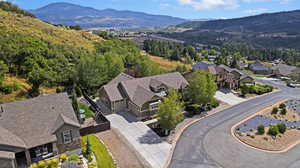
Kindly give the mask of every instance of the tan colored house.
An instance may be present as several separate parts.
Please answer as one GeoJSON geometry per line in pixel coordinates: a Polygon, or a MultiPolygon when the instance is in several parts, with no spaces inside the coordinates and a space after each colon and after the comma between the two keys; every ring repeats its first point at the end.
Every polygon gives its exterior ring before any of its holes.
{"type": "Polygon", "coordinates": [[[59,94],[53,94],[40,96],[32,99],[10,103],[0,105],[0,161],[1,165],[5,165],[5,168],[11,168],[29,166],[32,162],[36,162],[69,151],[80,150],[80,135],[79,133],[80,125],[77,119],[71,103],[66,93],[59,94]]]}
{"type": "Polygon", "coordinates": [[[233,69],[228,67],[224,65],[207,64],[203,62],[199,62],[199,63],[193,66],[193,71],[201,70],[207,72],[211,73],[216,76],[216,82],[219,88],[223,88],[236,89],[238,88],[240,84],[245,83],[254,83],[254,79],[250,76],[236,69],[233,69]]]}
{"type": "Polygon", "coordinates": [[[185,89],[188,85],[188,83],[180,73],[176,72],[175,73],[171,73],[141,78],[135,78],[124,73],[119,74],[118,76],[106,85],[103,86],[100,90],[100,99],[103,104],[109,109],[111,113],[121,112],[128,111],[132,112],[137,118],[142,119],[146,118],[156,113],[158,109],[158,104],[161,102],[162,98],[168,94],[168,91],[172,89],[179,90],[185,89]]]}

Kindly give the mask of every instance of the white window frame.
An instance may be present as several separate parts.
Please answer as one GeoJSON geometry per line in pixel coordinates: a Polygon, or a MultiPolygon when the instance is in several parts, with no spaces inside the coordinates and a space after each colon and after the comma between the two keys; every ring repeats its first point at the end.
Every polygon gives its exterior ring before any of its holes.
{"type": "Polygon", "coordinates": [[[70,130],[65,130],[67,131],[63,131],[63,138],[62,136],[64,144],[68,144],[72,142],[72,131],[70,130]]]}

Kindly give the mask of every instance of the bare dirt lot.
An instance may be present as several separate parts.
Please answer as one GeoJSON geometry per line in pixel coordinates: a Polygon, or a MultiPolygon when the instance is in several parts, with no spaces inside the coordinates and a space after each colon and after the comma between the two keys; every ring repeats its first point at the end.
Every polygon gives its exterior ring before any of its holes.
{"type": "Polygon", "coordinates": [[[116,133],[111,130],[107,130],[109,131],[102,132],[97,134],[97,135],[105,144],[108,148],[112,154],[117,163],[117,166],[121,168],[144,168],[143,164],[139,161],[137,157],[131,149],[120,139],[116,133]]]}

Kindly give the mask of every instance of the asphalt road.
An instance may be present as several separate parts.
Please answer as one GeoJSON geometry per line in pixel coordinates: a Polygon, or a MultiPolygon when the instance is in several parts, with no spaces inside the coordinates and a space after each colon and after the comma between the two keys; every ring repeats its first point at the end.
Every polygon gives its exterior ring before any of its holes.
{"type": "Polygon", "coordinates": [[[296,146],[287,152],[277,154],[264,152],[245,146],[232,137],[231,133],[231,129],[235,124],[269,105],[284,99],[296,98],[300,98],[300,89],[289,88],[282,84],[277,84],[270,82],[281,88],[281,92],[277,92],[250,100],[237,105],[196,122],[185,130],[179,140],[174,151],[174,154],[171,161],[170,168],[220,168],[218,167],[227,168],[300,168],[300,145],[296,146]]]}

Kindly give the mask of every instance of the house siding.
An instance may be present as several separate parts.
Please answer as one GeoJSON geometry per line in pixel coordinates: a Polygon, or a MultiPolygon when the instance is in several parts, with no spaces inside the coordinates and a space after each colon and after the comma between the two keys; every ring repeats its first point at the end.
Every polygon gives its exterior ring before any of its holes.
{"type": "Polygon", "coordinates": [[[0,158],[0,165],[1,163],[0,167],[3,168],[17,168],[17,167],[16,163],[14,159],[10,159],[0,158]]]}
{"type": "Polygon", "coordinates": [[[121,101],[117,101],[113,102],[113,112],[115,113],[119,112],[124,111],[125,108],[126,110],[127,105],[126,104],[126,100],[119,100],[121,101]]]}
{"type": "Polygon", "coordinates": [[[111,110],[112,110],[112,108],[111,103],[107,94],[103,88],[102,88],[99,93],[100,97],[99,95],[101,101],[111,110]]]}
{"type": "Polygon", "coordinates": [[[57,142],[56,144],[57,148],[59,154],[63,153],[67,151],[71,151],[74,150],[79,149],[81,148],[80,143],[80,137],[79,128],[72,126],[68,125],[64,125],[56,132],[57,142]],[[72,138],[72,142],[68,144],[64,144],[63,137],[63,132],[68,130],[71,130],[72,138]]]}

